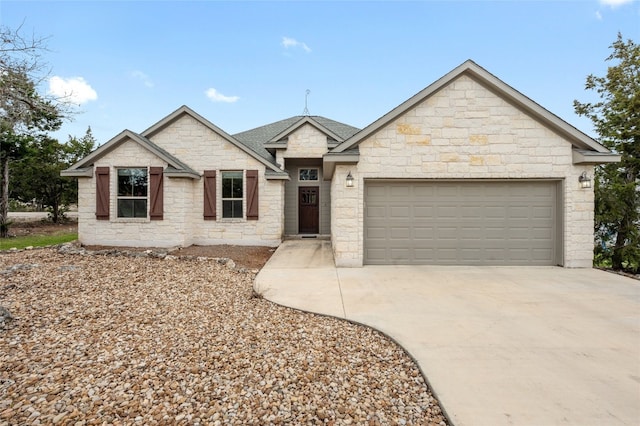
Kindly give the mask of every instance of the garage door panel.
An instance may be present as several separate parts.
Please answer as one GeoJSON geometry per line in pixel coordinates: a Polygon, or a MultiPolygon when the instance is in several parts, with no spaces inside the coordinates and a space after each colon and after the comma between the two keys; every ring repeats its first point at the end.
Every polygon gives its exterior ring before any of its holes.
{"type": "Polygon", "coordinates": [[[385,193],[386,195],[386,189],[385,187],[375,186],[370,186],[366,188],[366,195],[369,199],[370,198],[378,197],[382,199],[386,198],[385,193]]]}
{"type": "Polygon", "coordinates": [[[446,240],[452,240],[457,241],[459,235],[457,227],[451,227],[441,226],[436,229],[436,237],[437,239],[446,240]]]}
{"type": "Polygon", "coordinates": [[[552,209],[548,207],[533,207],[532,214],[532,218],[548,219],[552,219],[554,215],[552,209]]]}
{"type": "Polygon", "coordinates": [[[533,257],[537,260],[542,261],[546,260],[551,254],[551,251],[547,249],[536,249],[532,250],[532,252],[533,257]]]}
{"type": "Polygon", "coordinates": [[[455,248],[451,248],[439,247],[437,251],[435,253],[435,259],[441,261],[456,261],[458,257],[458,250],[455,248]]]}
{"type": "Polygon", "coordinates": [[[410,207],[408,206],[391,206],[389,210],[389,214],[390,218],[397,218],[401,219],[408,218],[409,216],[410,211],[410,207]]]}
{"type": "Polygon", "coordinates": [[[443,183],[442,185],[435,186],[435,195],[438,199],[442,199],[451,198],[455,199],[459,198],[459,187],[456,185],[452,185],[447,183],[443,183]]]}
{"type": "Polygon", "coordinates": [[[411,254],[409,249],[407,248],[391,248],[389,251],[390,256],[392,260],[402,260],[407,259],[410,255],[411,254]]]}
{"type": "Polygon", "coordinates": [[[371,248],[370,248],[366,250],[366,255],[370,260],[372,263],[381,262],[387,262],[386,248],[379,249],[371,248]]]}
{"type": "Polygon", "coordinates": [[[389,193],[391,198],[401,198],[403,199],[409,195],[410,191],[410,186],[409,184],[406,184],[402,185],[397,185],[390,187],[389,188],[389,193]]]}
{"type": "Polygon", "coordinates": [[[422,198],[432,198],[434,195],[435,187],[431,186],[414,186],[413,191],[414,196],[419,199],[422,198]]]}
{"type": "Polygon", "coordinates": [[[386,207],[382,206],[383,207],[377,206],[367,206],[367,211],[366,213],[368,218],[376,218],[385,217],[386,215],[386,207]]]}
{"type": "Polygon", "coordinates": [[[387,228],[383,227],[368,227],[367,231],[369,239],[373,240],[378,239],[382,240],[382,241],[386,240],[386,233],[387,228]]]}
{"type": "Polygon", "coordinates": [[[413,229],[413,238],[419,240],[424,240],[422,239],[431,240],[434,238],[435,229],[432,227],[428,227],[414,226],[413,229]]]}
{"type": "Polygon", "coordinates": [[[409,227],[393,227],[391,228],[390,229],[390,239],[399,239],[404,240],[410,238],[411,234],[411,231],[409,227]]]}
{"type": "Polygon", "coordinates": [[[429,261],[433,259],[435,251],[434,249],[424,248],[414,249],[414,260],[417,261],[429,261]]]}
{"type": "Polygon", "coordinates": [[[484,216],[488,219],[503,219],[508,217],[506,208],[502,206],[498,206],[488,205],[483,210],[484,216]]]}
{"type": "Polygon", "coordinates": [[[460,229],[462,236],[465,240],[481,240],[484,236],[484,231],[483,229],[479,227],[475,227],[461,226],[460,229]]]}
{"type": "Polygon", "coordinates": [[[537,240],[546,241],[552,238],[553,238],[552,230],[551,230],[547,228],[532,228],[531,231],[531,236],[533,240],[537,240]]]}
{"type": "Polygon", "coordinates": [[[433,215],[434,210],[433,206],[415,205],[413,209],[413,215],[417,217],[429,217],[433,215]]]}
{"type": "Polygon", "coordinates": [[[392,263],[399,264],[548,265],[556,264],[557,237],[556,182],[541,182],[509,181],[501,182],[483,181],[419,182],[365,181],[365,263],[374,264],[392,263]]]}
{"type": "Polygon", "coordinates": [[[449,218],[453,218],[457,217],[457,207],[453,205],[448,206],[446,205],[442,205],[437,207],[437,217],[449,218]]]}
{"type": "MultiPolygon", "coordinates": [[[[531,251],[528,249],[511,249],[507,252],[511,260],[516,261],[528,261],[531,255],[531,251]]],[[[504,251],[502,251],[502,255],[504,255],[504,251]]]]}
{"type": "Polygon", "coordinates": [[[508,217],[516,219],[528,219],[528,218],[530,214],[530,210],[529,206],[511,206],[508,210],[508,217]]]}

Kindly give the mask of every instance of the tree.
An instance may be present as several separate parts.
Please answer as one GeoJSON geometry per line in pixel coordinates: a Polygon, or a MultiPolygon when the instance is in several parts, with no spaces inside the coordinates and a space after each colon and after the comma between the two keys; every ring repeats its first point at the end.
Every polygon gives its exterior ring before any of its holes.
{"type": "Polygon", "coordinates": [[[624,41],[620,32],[617,39],[611,46],[613,53],[605,59],[616,63],[608,68],[605,77],[589,75],[586,80],[586,89],[596,91],[600,101],[592,103],[582,103],[576,100],[574,106],[576,113],[591,119],[602,144],[611,150],[621,155],[621,163],[597,166],[595,176],[595,210],[596,258],[611,263],[612,269],[636,272],[640,269],[640,197],[639,189],[640,169],[640,47],[631,40],[624,41]]]}
{"type": "Polygon", "coordinates": [[[11,166],[12,177],[10,187],[10,198],[25,202],[34,201],[47,208],[53,222],[57,223],[63,219],[67,206],[77,202],[77,181],[73,178],[60,176],[60,172],[75,163],[93,150],[96,142],[89,127],[86,133],[82,138],[69,136],[68,142],[63,144],[57,140],[44,135],[33,136],[30,142],[25,145],[25,154],[18,160],[13,162],[11,166]]]}
{"type": "Polygon", "coordinates": [[[0,237],[6,237],[8,233],[9,166],[11,161],[19,159],[25,152],[25,143],[33,133],[57,130],[60,126],[64,113],[62,104],[39,94],[37,90],[38,74],[42,69],[40,55],[44,50],[44,38],[26,38],[21,35],[19,27],[16,31],[0,25],[0,171],[1,190],[0,195],[0,237]]]}

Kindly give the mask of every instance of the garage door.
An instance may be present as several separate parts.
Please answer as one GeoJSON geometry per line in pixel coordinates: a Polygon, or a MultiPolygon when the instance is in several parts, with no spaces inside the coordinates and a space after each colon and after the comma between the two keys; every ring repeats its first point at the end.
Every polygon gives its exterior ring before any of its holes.
{"type": "Polygon", "coordinates": [[[371,264],[497,265],[555,265],[561,263],[561,244],[557,197],[559,183],[551,181],[387,181],[367,180],[365,184],[364,263],[371,264]]]}

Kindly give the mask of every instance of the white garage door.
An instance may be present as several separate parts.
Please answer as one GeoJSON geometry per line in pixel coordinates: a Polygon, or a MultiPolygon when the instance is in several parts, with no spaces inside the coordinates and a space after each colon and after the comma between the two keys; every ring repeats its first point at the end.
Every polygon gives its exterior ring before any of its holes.
{"type": "Polygon", "coordinates": [[[446,265],[555,265],[561,263],[561,226],[557,200],[560,184],[555,181],[389,181],[367,180],[365,184],[364,264],[423,264],[446,265]]]}

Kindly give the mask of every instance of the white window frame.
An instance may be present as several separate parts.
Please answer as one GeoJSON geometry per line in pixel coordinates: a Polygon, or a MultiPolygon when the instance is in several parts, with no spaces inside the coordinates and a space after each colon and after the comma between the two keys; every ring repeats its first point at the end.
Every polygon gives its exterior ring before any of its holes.
{"type": "Polygon", "coordinates": [[[134,166],[130,167],[115,167],[115,175],[116,183],[115,181],[116,191],[116,218],[119,220],[149,220],[149,204],[150,200],[149,193],[150,188],[149,186],[150,182],[149,169],[148,167],[134,166]],[[146,195],[142,196],[130,195],[120,195],[120,170],[144,170],[146,174],[146,195]],[[121,200],[145,200],[145,216],[120,216],[120,210],[119,205],[121,200]]]}
{"type": "Polygon", "coordinates": [[[246,210],[246,204],[245,200],[246,196],[246,178],[244,170],[225,170],[220,172],[220,190],[221,212],[220,218],[227,221],[242,220],[245,218],[246,210]],[[224,197],[224,181],[226,173],[240,173],[242,181],[242,198],[234,197],[224,197]],[[229,217],[225,216],[225,208],[224,210],[225,201],[229,201],[232,202],[237,201],[241,201],[241,208],[242,212],[241,216],[237,217],[233,216],[229,217]]]}

